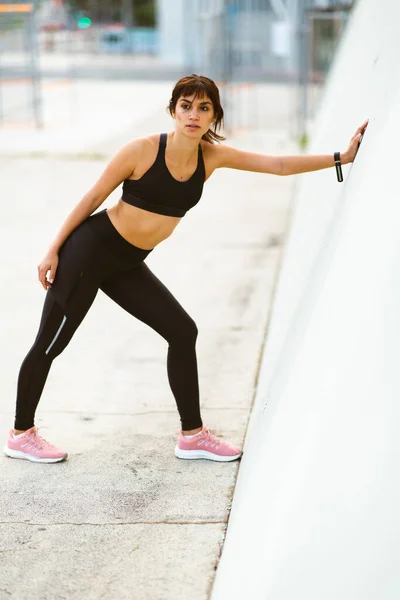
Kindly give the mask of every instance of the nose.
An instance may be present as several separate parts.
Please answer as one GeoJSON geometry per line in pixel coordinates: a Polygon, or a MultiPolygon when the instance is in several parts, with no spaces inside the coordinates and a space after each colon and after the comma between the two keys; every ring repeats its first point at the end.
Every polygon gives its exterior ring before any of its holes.
{"type": "Polygon", "coordinates": [[[192,119],[196,119],[196,121],[199,117],[198,113],[196,108],[192,108],[190,111],[189,118],[192,119]]]}

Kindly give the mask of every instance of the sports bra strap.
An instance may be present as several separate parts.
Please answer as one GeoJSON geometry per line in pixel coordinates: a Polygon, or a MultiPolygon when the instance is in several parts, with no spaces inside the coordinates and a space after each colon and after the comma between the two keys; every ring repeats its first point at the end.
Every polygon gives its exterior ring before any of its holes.
{"type": "Polygon", "coordinates": [[[165,154],[167,138],[167,133],[161,133],[160,136],[159,141],[159,145],[155,163],[156,162],[160,160],[164,160],[165,158],[165,154]]]}
{"type": "Polygon", "coordinates": [[[201,144],[199,142],[198,149],[198,167],[196,168],[200,168],[202,171],[203,177],[205,177],[205,167],[202,149],[201,146],[201,144]]]}

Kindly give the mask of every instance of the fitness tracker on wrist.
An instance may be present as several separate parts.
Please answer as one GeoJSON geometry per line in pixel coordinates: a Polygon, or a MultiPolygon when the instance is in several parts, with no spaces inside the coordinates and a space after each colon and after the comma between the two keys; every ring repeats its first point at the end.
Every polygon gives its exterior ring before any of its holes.
{"type": "Polygon", "coordinates": [[[334,159],[337,177],[338,182],[343,182],[343,175],[342,171],[341,164],[340,152],[335,152],[334,155],[334,159]]]}

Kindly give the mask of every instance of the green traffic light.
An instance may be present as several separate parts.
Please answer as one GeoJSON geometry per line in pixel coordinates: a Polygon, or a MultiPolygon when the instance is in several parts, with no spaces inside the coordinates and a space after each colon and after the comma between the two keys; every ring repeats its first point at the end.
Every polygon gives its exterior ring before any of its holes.
{"type": "Polygon", "coordinates": [[[91,23],[91,19],[88,17],[83,17],[78,20],[78,27],[84,29],[90,27],[91,23]]]}

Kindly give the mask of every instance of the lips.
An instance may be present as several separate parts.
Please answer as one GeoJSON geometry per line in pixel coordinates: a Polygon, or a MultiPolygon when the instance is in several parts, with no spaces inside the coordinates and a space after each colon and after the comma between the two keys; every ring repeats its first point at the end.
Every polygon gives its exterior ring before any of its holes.
{"type": "Polygon", "coordinates": [[[199,129],[200,127],[196,125],[187,124],[189,125],[185,126],[191,129],[199,129]]]}

